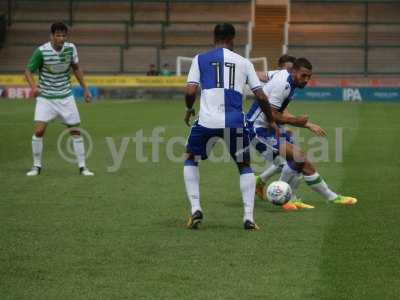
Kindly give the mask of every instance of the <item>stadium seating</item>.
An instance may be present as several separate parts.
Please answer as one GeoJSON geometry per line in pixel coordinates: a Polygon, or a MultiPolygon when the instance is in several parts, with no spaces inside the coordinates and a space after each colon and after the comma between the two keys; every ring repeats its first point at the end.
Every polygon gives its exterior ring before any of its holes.
{"type": "Polygon", "coordinates": [[[290,26],[289,31],[289,39],[291,44],[298,45],[333,45],[331,46],[340,45],[356,46],[363,45],[365,39],[364,34],[365,29],[363,25],[355,24],[356,25],[340,24],[298,24],[290,26]]]}
{"type": "MultiPolygon", "coordinates": [[[[166,28],[166,39],[165,43],[168,47],[168,45],[202,45],[209,46],[213,45],[213,39],[212,32],[215,25],[214,23],[196,24],[195,23],[191,24],[171,23],[171,25],[166,28]]],[[[247,24],[236,24],[236,35],[235,44],[240,45],[246,44],[247,40],[247,24]]]]}
{"type": "Polygon", "coordinates": [[[7,11],[7,2],[5,1],[0,1],[0,14],[6,13],[7,11]]]}
{"type": "Polygon", "coordinates": [[[400,56],[400,26],[398,19],[400,12],[400,4],[395,2],[389,3],[372,2],[367,4],[354,2],[342,3],[337,2],[331,3],[320,3],[301,1],[292,1],[291,6],[289,36],[289,53],[298,56],[304,56],[311,59],[317,72],[329,74],[341,74],[350,73],[357,74],[393,72],[395,68],[399,69],[398,63],[400,56]]]}
{"type": "Polygon", "coordinates": [[[396,25],[384,25],[377,24],[375,25],[370,25],[368,29],[369,30],[368,34],[369,34],[368,38],[370,46],[371,45],[375,45],[373,46],[380,45],[386,45],[399,46],[400,44],[400,24],[396,25]]]}
{"type": "Polygon", "coordinates": [[[25,69],[25,67],[34,49],[34,46],[20,46],[18,47],[14,46],[5,47],[0,50],[0,68],[1,72],[13,73],[14,72],[20,72],[25,69]]]}
{"type": "Polygon", "coordinates": [[[94,73],[108,73],[106,74],[115,73],[119,73],[120,71],[121,47],[96,47],[80,46],[79,49],[80,63],[84,70],[94,73]]]}
{"type": "Polygon", "coordinates": [[[157,48],[151,47],[131,47],[131,48],[123,50],[123,54],[124,70],[122,71],[129,73],[138,73],[145,74],[148,70],[150,64],[154,64],[157,60],[157,48]]]}
{"type": "Polygon", "coordinates": [[[387,23],[388,22],[399,22],[400,6],[400,4],[397,0],[397,4],[396,2],[386,3],[370,3],[368,4],[369,8],[368,15],[368,21],[371,22],[387,23]]]}
{"type": "Polygon", "coordinates": [[[371,47],[368,54],[369,56],[369,71],[372,72],[381,74],[388,73],[393,73],[397,70],[400,70],[400,48],[393,48],[371,47]]]}
{"type": "Polygon", "coordinates": [[[337,3],[339,2],[329,3],[299,2],[293,1],[290,7],[291,11],[290,18],[290,23],[303,22],[327,23],[330,22],[363,22],[365,18],[365,7],[363,3],[337,3]]]}
{"type": "Polygon", "coordinates": [[[299,57],[306,57],[313,63],[313,71],[316,73],[335,73],[339,71],[341,74],[350,73],[362,73],[364,70],[364,53],[362,48],[318,48],[318,49],[302,47],[298,48],[290,48],[290,54],[299,57]]]}
{"type": "MultiPolygon", "coordinates": [[[[228,5],[214,1],[188,3],[171,1],[169,7],[165,1],[135,1],[131,2],[126,0],[112,1],[73,1],[71,7],[69,1],[36,0],[36,1],[18,0],[13,2],[12,24],[8,29],[8,38],[6,42],[6,48],[17,49],[22,46],[18,56],[12,55],[12,51],[0,51],[0,59],[9,62],[7,66],[16,72],[21,71],[33,49],[48,40],[49,32],[49,24],[57,20],[63,20],[71,24],[70,29],[70,40],[78,46],[82,64],[88,73],[116,72],[143,73],[148,69],[148,64],[167,61],[171,66],[175,67],[176,56],[192,56],[200,49],[205,50],[213,44],[212,33],[214,24],[221,21],[234,22],[237,30],[236,44],[242,51],[243,45],[247,43],[247,23],[251,18],[251,7],[249,1],[239,1],[228,5]],[[26,51],[26,46],[30,46],[27,55],[23,55],[26,51]],[[101,61],[103,65],[96,64],[96,60],[101,61]],[[197,11],[191,14],[187,11],[197,11]]],[[[0,72],[5,71],[5,65],[1,64],[0,72]]]]}
{"type": "Polygon", "coordinates": [[[162,41],[162,25],[159,23],[149,24],[148,22],[143,24],[137,24],[128,27],[129,41],[129,45],[143,45],[143,44],[156,46],[161,45],[162,41]]]}
{"type": "MultiPolygon", "coordinates": [[[[70,41],[77,44],[102,45],[113,45],[117,44],[120,45],[125,43],[125,25],[120,23],[121,24],[90,24],[78,23],[70,28],[70,41]]],[[[49,36],[49,24],[47,23],[18,22],[13,24],[9,29],[9,32],[7,42],[11,44],[37,44],[45,42],[49,36]]]]}
{"type": "Polygon", "coordinates": [[[59,1],[43,0],[37,1],[19,0],[17,1],[12,1],[13,5],[12,18],[15,21],[23,21],[36,20],[49,22],[49,20],[67,20],[69,17],[69,13],[70,11],[68,1],[59,1]]]}
{"type": "Polygon", "coordinates": [[[218,3],[218,1],[211,1],[208,3],[194,3],[172,2],[171,7],[171,22],[177,21],[196,22],[248,22],[251,18],[251,6],[247,3],[229,3],[229,6],[225,3],[218,3]]]}
{"type": "Polygon", "coordinates": [[[15,23],[10,27],[8,28],[7,39],[6,43],[12,45],[17,44],[27,44],[38,45],[48,40],[49,36],[49,25],[45,23],[15,23]]]}
{"type": "MultiPolygon", "coordinates": [[[[40,44],[48,40],[49,24],[56,20],[72,21],[70,40],[78,45],[82,63],[88,73],[112,72],[145,73],[150,63],[161,64],[167,61],[174,70],[177,56],[192,56],[199,51],[206,50],[213,42],[211,31],[217,21],[234,22],[237,30],[236,46],[239,52],[244,52],[244,46],[248,41],[248,22],[253,19],[250,1],[240,1],[228,4],[212,1],[173,1],[169,3],[162,1],[145,1],[139,0],[131,2],[126,0],[111,1],[75,0],[70,7],[70,1],[33,0],[17,0],[12,2],[12,25],[8,28],[5,46],[0,52],[0,72],[12,71],[21,72],[33,49],[40,44]],[[103,66],[96,65],[95,60],[102,59],[103,66]],[[103,61],[104,56],[110,57],[103,61]]],[[[310,57],[315,67],[315,71],[325,74],[363,74],[367,71],[374,73],[380,73],[392,70],[400,58],[400,26],[398,19],[400,8],[400,3],[372,2],[367,4],[354,2],[323,2],[291,0],[288,36],[289,42],[288,46],[289,54],[310,57]],[[379,69],[380,63],[389,65],[379,69]],[[379,56],[379,52],[386,54],[379,56]]],[[[284,42],[284,25],[287,20],[286,6],[278,5],[256,5],[254,21],[252,57],[268,57],[269,68],[275,68],[277,58],[281,55],[284,42]]],[[[7,10],[6,1],[1,1],[0,10],[7,10]]]]}
{"type": "Polygon", "coordinates": [[[76,21],[115,21],[128,21],[130,18],[130,8],[129,1],[101,1],[97,2],[87,1],[75,1],[74,4],[74,11],[73,20],[76,21]]]}

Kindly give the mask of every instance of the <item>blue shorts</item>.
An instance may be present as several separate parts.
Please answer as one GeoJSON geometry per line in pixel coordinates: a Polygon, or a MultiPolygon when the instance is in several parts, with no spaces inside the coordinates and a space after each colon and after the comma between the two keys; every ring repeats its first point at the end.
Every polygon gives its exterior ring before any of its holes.
{"type": "Polygon", "coordinates": [[[279,126],[281,132],[281,136],[279,140],[275,137],[275,130],[268,128],[261,127],[255,128],[250,125],[249,124],[248,128],[250,132],[251,143],[259,153],[269,160],[273,159],[279,154],[280,144],[285,141],[291,144],[294,144],[294,138],[292,134],[285,130],[283,126],[279,126]]]}
{"type": "Polygon", "coordinates": [[[249,147],[250,143],[249,132],[247,128],[220,128],[216,129],[203,127],[196,121],[193,125],[190,132],[187,143],[186,148],[187,153],[193,154],[196,160],[202,159],[203,160],[207,159],[209,154],[213,147],[219,139],[223,139],[232,158],[237,163],[250,162],[250,151],[249,147]]]}

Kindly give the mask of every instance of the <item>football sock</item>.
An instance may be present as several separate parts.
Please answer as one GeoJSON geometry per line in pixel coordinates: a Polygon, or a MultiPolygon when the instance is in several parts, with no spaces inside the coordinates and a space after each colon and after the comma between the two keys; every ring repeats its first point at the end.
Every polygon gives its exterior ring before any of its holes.
{"type": "Polygon", "coordinates": [[[298,199],[297,195],[296,194],[297,191],[303,177],[304,176],[300,173],[299,173],[295,176],[293,176],[289,183],[290,186],[292,191],[292,199],[298,199]]]}
{"type": "Polygon", "coordinates": [[[281,175],[279,180],[282,181],[289,183],[292,179],[293,177],[298,175],[298,172],[290,167],[289,164],[286,163],[282,169],[281,175]]]}
{"type": "Polygon", "coordinates": [[[254,210],[254,202],[255,194],[256,180],[254,174],[251,169],[250,167],[248,171],[241,170],[240,181],[240,188],[242,195],[243,202],[244,208],[244,221],[248,220],[252,222],[254,222],[253,210],[254,210]]]}
{"type": "Polygon", "coordinates": [[[270,165],[261,175],[260,173],[259,177],[264,183],[268,181],[272,176],[280,172],[285,162],[283,160],[280,156],[278,156],[274,159],[273,164],[270,165]]]}
{"type": "Polygon", "coordinates": [[[43,143],[43,138],[41,137],[36,137],[34,134],[32,137],[32,145],[33,161],[33,165],[38,167],[42,167],[42,161],[43,143]]]}
{"type": "Polygon", "coordinates": [[[191,211],[192,215],[195,211],[199,210],[202,211],[200,204],[199,182],[200,178],[199,171],[199,167],[193,162],[190,163],[193,165],[188,165],[188,161],[186,161],[184,167],[184,179],[187,195],[191,205],[191,211]]]}
{"type": "Polygon", "coordinates": [[[329,189],[328,185],[326,183],[320,175],[317,172],[313,174],[308,176],[304,176],[304,178],[307,184],[315,191],[321,194],[325,199],[330,200],[334,200],[338,195],[329,189]]]}
{"type": "Polygon", "coordinates": [[[259,175],[259,177],[264,183],[268,181],[271,177],[279,172],[280,168],[280,167],[273,164],[269,166],[264,172],[259,175]]]}
{"type": "Polygon", "coordinates": [[[79,168],[84,167],[85,167],[85,156],[84,141],[82,137],[80,136],[78,137],[73,137],[73,145],[74,151],[76,155],[79,167],[79,168]]]}

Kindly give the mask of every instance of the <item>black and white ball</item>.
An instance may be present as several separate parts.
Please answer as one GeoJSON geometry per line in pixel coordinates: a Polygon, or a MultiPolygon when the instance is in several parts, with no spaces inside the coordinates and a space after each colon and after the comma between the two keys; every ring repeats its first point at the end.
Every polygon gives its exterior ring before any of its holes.
{"type": "Polygon", "coordinates": [[[286,203],[290,200],[292,195],[292,191],[290,185],[287,183],[283,181],[274,181],[268,186],[267,191],[267,199],[272,203],[276,205],[282,205],[286,203]]]}

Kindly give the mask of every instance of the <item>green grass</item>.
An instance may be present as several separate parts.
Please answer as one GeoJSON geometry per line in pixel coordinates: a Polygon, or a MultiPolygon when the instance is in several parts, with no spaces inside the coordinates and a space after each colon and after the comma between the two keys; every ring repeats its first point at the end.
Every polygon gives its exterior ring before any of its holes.
{"type": "MultiPolygon", "coordinates": [[[[32,133],[33,103],[14,101],[0,101],[0,299],[400,299],[400,227],[399,223],[400,193],[399,123],[400,105],[393,104],[293,103],[290,110],[295,113],[306,113],[328,130],[330,145],[334,145],[334,128],[343,127],[343,163],[334,162],[334,149],[330,147],[330,162],[317,163],[319,171],[334,190],[359,197],[359,203],[354,207],[330,206],[303,184],[299,190],[304,199],[316,206],[315,210],[286,213],[266,203],[256,202],[256,220],[263,230],[256,232],[245,232],[242,228],[242,207],[236,168],[232,163],[203,162],[201,166],[201,193],[206,222],[200,231],[185,230],[188,207],[182,176],[182,164],[168,161],[165,155],[165,143],[160,148],[160,161],[140,163],[135,160],[135,144],[130,140],[121,168],[116,172],[107,172],[113,161],[104,137],[113,137],[119,149],[122,137],[131,137],[142,128],[146,136],[157,126],[165,127],[165,137],[179,136],[186,137],[188,130],[183,123],[183,104],[178,102],[102,102],[80,107],[83,126],[92,135],[94,148],[88,164],[97,175],[93,178],[78,177],[77,167],[64,161],[58,154],[56,140],[63,128],[59,123],[51,124],[45,137],[44,168],[42,175],[36,178],[26,178],[25,173],[31,166],[30,138],[32,133]]],[[[147,144],[143,153],[151,157],[151,148],[147,144]]],[[[176,146],[175,155],[182,153],[184,146],[176,146]]]]}

